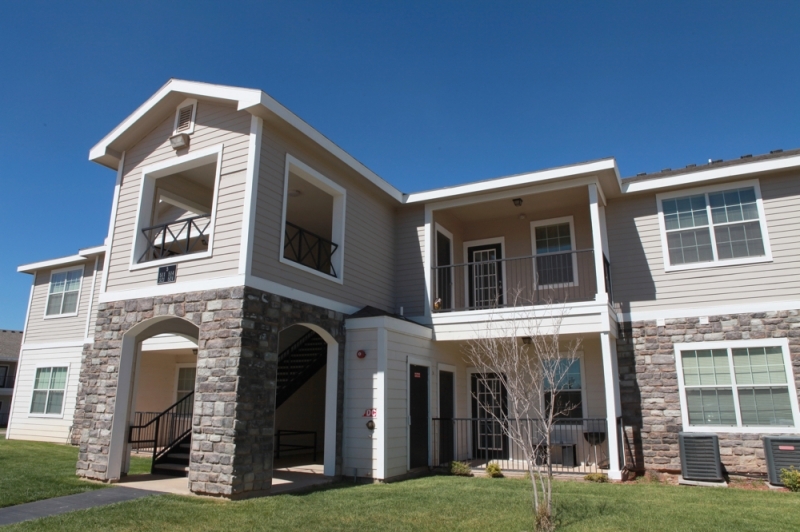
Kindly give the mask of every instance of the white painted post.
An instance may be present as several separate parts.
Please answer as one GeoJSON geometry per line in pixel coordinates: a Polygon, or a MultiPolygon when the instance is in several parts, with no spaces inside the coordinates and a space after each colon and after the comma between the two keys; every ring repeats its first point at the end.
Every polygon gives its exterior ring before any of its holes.
{"type": "Polygon", "coordinates": [[[593,249],[597,288],[596,299],[597,303],[603,303],[608,302],[608,294],[606,294],[603,255],[604,250],[603,235],[598,189],[596,184],[593,183],[588,185],[589,198],[590,202],[590,216],[592,229],[593,249]]]}
{"type": "Polygon", "coordinates": [[[377,411],[375,435],[376,455],[376,477],[379,479],[386,479],[386,463],[385,459],[386,447],[386,424],[388,419],[385,399],[386,391],[386,375],[388,363],[388,332],[385,326],[381,326],[377,330],[377,379],[375,407],[377,411]]]}
{"type": "Polygon", "coordinates": [[[616,339],[608,332],[601,332],[601,345],[603,364],[603,371],[606,407],[607,434],[609,466],[608,475],[610,479],[621,480],[621,466],[619,458],[619,446],[623,443],[618,440],[617,419],[621,414],[618,369],[616,347],[616,339]]]}

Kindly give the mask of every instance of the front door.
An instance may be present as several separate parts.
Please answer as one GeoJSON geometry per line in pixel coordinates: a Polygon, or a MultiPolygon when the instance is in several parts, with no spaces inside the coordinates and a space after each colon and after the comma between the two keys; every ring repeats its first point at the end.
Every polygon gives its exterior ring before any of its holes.
{"type": "Polygon", "coordinates": [[[439,441],[439,464],[450,462],[454,459],[454,423],[453,418],[455,417],[454,404],[454,373],[447,371],[439,371],[439,433],[438,437],[439,441]]]}
{"type": "Polygon", "coordinates": [[[467,250],[469,267],[468,272],[468,279],[469,305],[470,309],[482,309],[499,307],[503,306],[503,289],[502,266],[502,247],[500,243],[469,247],[467,250]]]}
{"type": "Polygon", "coordinates": [[[410,469],[428,466],[428,427],[429,423],[428,400],[428,368],[423,366],[409,365],[409,408],[410,428],[410,469]]]}
{"type": "Polygon", "coordinates": [[[449,238],[442,233],[437,231],[436,250],[437,259],[436,280],[436,298],[440,306],[435,310],[450,310],[452,305],[452,271],[451,242],[449,238]]]}
{"type": "Polygon", "coordinates": [[[476,458],[485,460],[500,459],[507,459],[509,454],[508,438],[505,434],[500,420],[504,420],[507,413],[507,397],[505,388],[497,375],[487,374],[485,379],[477,374],[472,374],[471,385],[472,390],[473,442],[473,453],[476,458]]]}

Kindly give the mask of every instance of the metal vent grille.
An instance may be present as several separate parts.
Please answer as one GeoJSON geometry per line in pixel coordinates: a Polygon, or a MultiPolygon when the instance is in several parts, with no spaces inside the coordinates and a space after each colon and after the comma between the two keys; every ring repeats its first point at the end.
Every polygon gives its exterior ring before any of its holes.
{"type": "Polygon", "coordinates": [[[191,105],[179,109],[178,114],[178,120],[177,125],[176,132],[184,131],[189,129],[191,125],[192,114],[193,110],[193,106],[191,105]]]}
{"type": "Polygon", "coordinates": [[[718,438],[715,434],[698,433],[694,434],[679,433],[682,474],[683,478],[689,480],[718,482],[724,480],[720,460],[718,438]]]}
{"type": "Polygon", "coordinates": [[[767,463],[769,482],[774,485],[783,485],[780,480],[780,473],[781,469],[788,468],[793,465],[800,470],[800,438],[796,437],[779,437],[765,436],[763,440],[765,455],[767,463]]]}

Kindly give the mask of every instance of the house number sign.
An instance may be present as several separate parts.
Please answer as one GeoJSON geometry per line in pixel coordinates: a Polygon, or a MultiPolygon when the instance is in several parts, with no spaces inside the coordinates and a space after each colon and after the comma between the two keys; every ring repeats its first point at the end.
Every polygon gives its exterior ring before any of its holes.
{"type": "Polygon", "coordinates": [[[377,409],[366,409],[363,415],[363,417],[374,418],[378,417],[377,416],[377,409]]]}
{"type": "Polygon", "coordinates": [[[174,283],[176,280],[176,275],[177,265],[173,265],[163,266],[159,267],[158,272],[157,284],[161,284],[174,283]]]}

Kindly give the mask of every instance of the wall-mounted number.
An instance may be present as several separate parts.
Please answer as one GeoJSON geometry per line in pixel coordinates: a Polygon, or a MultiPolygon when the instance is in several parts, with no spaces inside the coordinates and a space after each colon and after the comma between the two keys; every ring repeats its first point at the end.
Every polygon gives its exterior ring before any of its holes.
{"type": "Polygon", "coordinates": [[[159,266],[158,273],[157,284],[174,283],[176,280],[177,265],[159,266]]]}
{"type": "Polygon", "coordinates": [[[364,411],[363,417],[376,418],[377,416],[377,409],[368,409],[364,411]]]}

